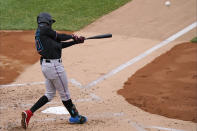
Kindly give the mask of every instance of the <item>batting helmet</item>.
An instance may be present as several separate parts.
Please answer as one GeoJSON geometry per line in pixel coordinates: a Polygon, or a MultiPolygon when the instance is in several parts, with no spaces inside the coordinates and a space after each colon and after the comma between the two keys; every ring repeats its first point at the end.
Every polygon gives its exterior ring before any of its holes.
{"type": "Polygon", "coordinates": [[[51,26],[55,21],[56,20],[52,19],[52,16],[48,13],[43,12],[41,13],[37,16],[37,22],[38,24],[42,23],[46,23],[50,25],[51,26]]]}

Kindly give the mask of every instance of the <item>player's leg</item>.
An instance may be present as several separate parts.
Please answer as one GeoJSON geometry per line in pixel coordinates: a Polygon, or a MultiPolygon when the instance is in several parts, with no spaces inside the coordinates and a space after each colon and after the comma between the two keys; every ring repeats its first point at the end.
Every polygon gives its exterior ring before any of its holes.
{"type": "Polygon", "coordinates": [[[30,118],[32,117],[34,112],[44,105],[48,102],[48,99],[45,95],[41,97],[31,108],[32,109],[27,110],[22,112],[22,117],[21,124],[24,129],[26,129],[28,126],[30,118]]]}
{"type": "Polygon", "coordinates": [[[21,125],[25,130],[27,128],[31,117],[32,117],[34,112],[43,106],[48,102],[52,100],[56,92],[56,90],[51,81],[47,79],[46,80],[46,94],[41,97],[40,98],[30,109],[22,112],[22,116],[21,125]]]}
{"type": "Polygon", "coordinates": [[[66,73],[64,70],[65,69],[60,69],[60,67],[58,68],[56,68],[58,78],[57,76],[57,78],[54,82],[54,84],[60,95],[62,102],[70,114],[71,116],[70,120],[69,118],[70,123],[77,123],[82,124],[86,122],[87,120],[87,118],[81,115],[80,116],[77,110],[70,97],[70,94],[68,89],[68,85],[66,73]]]}
{"type": "Polygon", "coordinates": [[[70,99],[66,101],[62,101],[62,102],[67,109],[69,113],[71,116],[69,119],[70,124],[71,123],[82,124],[86,122],[87,120],[87,118],[86,117],[79,114],[77,109],[76,108],[74,104],[73,104],[71,99],[70,99]]]}

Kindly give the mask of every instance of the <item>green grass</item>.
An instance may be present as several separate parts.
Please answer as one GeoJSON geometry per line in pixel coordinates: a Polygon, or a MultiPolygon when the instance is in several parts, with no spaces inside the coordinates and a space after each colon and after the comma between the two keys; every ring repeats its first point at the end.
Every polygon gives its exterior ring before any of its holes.
{"type": "Polygon", "coordinates": [[[49,12],[53,17],[56,21],[56,22],[53,26],[54,29],[59,30],[67,30],[74,31],[79,30],[85,26],[91,23],[100,17],[114,10],[132,0],[0,0],[0,29],[3,30],[29,30],[34,29],[37,27],[36,23],[36,19],[37,15],[41,12],[49,12]]]}
{"type": "Polygon", "coordinates": [[[193,43],[197,43],[197,37],[195,37],[190,41],[193,43]]]}

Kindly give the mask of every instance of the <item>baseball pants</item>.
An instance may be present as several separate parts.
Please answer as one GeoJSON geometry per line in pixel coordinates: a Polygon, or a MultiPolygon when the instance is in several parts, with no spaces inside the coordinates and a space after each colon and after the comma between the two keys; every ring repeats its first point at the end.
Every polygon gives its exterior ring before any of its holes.
{"type": "Polygon", "coordinates": [[[62,101],[66,101],[70,99],[70,94],[68,88],[68,83],[66,73],[60,59],[43,59],[42,62],[42,71],[44,76],[46,80],[46,91],[45,95],[48,99],[50,101],[52,100],[56,93],[56,89],[57,90],[60,96],[62,101]]]}

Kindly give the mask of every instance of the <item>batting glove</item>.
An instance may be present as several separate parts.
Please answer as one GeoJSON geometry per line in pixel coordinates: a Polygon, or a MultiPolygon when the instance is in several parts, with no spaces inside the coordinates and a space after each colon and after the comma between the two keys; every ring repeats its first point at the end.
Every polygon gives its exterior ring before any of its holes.
{"type": "Polygon", "coordinates": [[[81,36],[79,37],[78,38],[78,43],[84,43],[85,37],[81,36]]]}

